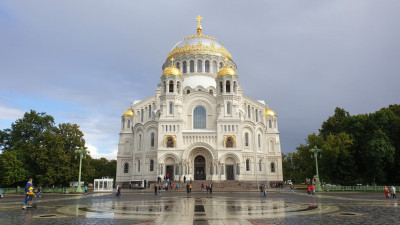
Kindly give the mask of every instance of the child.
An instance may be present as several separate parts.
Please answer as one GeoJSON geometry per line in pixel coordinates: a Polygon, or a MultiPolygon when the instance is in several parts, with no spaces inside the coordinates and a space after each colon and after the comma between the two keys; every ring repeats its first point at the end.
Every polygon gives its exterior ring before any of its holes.
{"type": "Polygon", "coordinates": [[[27,193],[26,198],[27,198],[26,202],[27,202],[29,207],[31,207],[31,202],[34,195],[35,195],[33,191],[33,187],[30,187],[27,193]]]}

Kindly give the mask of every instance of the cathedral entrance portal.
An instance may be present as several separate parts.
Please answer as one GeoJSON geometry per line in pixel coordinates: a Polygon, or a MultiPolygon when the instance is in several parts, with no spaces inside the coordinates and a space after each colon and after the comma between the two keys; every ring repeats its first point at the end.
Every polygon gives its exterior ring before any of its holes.
{"type": "Polygon", "coordinates": [[[206,171],[205,167],[206,165],[205,158],[202,156],[197,156],[194,161],[194,180],[205,180],[206,178],[206,171]]]}
{"type": "Polygon", "coordinates": [[[174,180],[174,166],[172,165],[167,165],[166,168],[166,177],[167,179],[169,175],[169,177],[170,181],[174,180]]]}
{"type": "Polygon", "coordinates": [[[229,180],[234,180],[234,165],[226,165],[226,179],[229,180]]]}

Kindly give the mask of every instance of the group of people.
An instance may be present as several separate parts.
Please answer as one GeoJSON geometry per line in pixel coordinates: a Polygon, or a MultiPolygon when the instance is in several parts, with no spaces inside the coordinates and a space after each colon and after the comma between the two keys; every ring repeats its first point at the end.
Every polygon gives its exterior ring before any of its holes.
{"type": "Polygon", "coordinates": [[[315,189],[316,189],[314,184],[310,185],[312,186],[308,185],[307,187],[307,191],[309,196],[313,195],[314,197],[315,195],[315,189]]]}
{"type": "Polygon", "coordinates": [[[207,185],[203,182],[201,185],[201,190],[203,191],[207,191],[207,195],[208,193],[212,194],[213,183],[211,183],[207,185]]]}
{"type": "Polygon", "coordinates": [[[384,194],[387,200],[388,199],[391,197],[393,198],[397,198],[396,194],[396,190],[395,186],[392,185],[390,188],[390,190],[389,190],[386,185],[384,188],[384,194]]]}

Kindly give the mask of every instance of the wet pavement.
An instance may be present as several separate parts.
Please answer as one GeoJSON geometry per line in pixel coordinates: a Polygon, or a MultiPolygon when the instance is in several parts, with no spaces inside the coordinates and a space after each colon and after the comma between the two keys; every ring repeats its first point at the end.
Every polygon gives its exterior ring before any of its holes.
{"type": "Polygon", "coordinates": [[[382,194],[372,193],[345,193],[341,192],[335,193],[318,193],[316,197],[311,197],[300,191],[293,194],[285,191],[268,193],[266,197],[260,197],[257,192],[229,193],[220,192],[209,195],[205,193],[193,193],[190,197],[181,192],[168,191],[156,196],[151,193],[126,193],[120,198],[115,198],[114,194],[60,195],[44,194],[42,198],[36,198],[35,202],[37,209],[21,210],[23,196],[9,195],[0,200],[0,224],[119,224],[166,224],[170,225],[183,224],[205,225],[222,224],[232,225],[237,224],[362,224],[399,224],[400,217],[397,198],[386,200],[382,194]]]}

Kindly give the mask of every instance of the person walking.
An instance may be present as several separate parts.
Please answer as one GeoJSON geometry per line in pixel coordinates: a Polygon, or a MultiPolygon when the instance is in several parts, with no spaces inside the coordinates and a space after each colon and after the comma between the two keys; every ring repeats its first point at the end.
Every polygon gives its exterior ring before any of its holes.
{"type": "Polygon", "coordinates": [[[210,183],[209,188],[210,194],[212,194],[213,183],[210,183]]]}
{"type": "Polygon", "coordinates": [[[189,195],[190,189],[189,183],[187,183],[186,187],[187,195],[189,195]]]}
{"type": "Polygon", "coordinates": [[[264,196],[264,190],[262,185],[259,186],[260,192],[260,196],[264,196]]]}
{"type": "Polygon", "coordinates": [[[315,185],[313,183],[311,187],[312,191],[312,195],[315,196],[315,185]]]}
{"type": "Polygon", "coordinates": [[[392,198],[397,198],[396,194],[396,190],[395,186],[392,185],[392,198]]]}
{"type": "Polygon", "coordinates": [[[35,197],[41,197],[41,189],[42,189],[40,185],[38,188],[37,196],[36,194],[35,197]]]}
{"type": "Polygon", "coordinates": [[[307,191],[309,196],[311,195],[311,188],[309,184],[307,187],[307,191]]]}
{"type": "MultiPolygon", "coordinates": [[[[88,188],[88,186],[86,184],[84,187],[85,194],[87,194],[88,188]]],[[[40,188],[40,187],[39,186],[39,188],[40,188]]]]}
{"type": "Polygon", "coordinates": [[[30,178],[27,183],[24,190],[24,200],[22,209],[26,209],[27,202],[29,197],[27,193],[31,190],[29,189],[32,188],[36,191],[36,189],[33,184],[33,180],[34,179],[30,178]]]}
{"type": "Polygon", "coordinates": [[[116,197],[120,198],[121,196],[121,189],[119,185],[117,185],[117,192],[115,196],[116,197]]]}
{"type": "Polygon", "coordinates": [[[158,189],[156,184],[154,184],[154,195],[157,195],[157,189],[158,189]]]}
{"type": "Polygon", "coordinates": [[[186,176],[184,176],[183,180],[184,178],[184,182],[182,183],[186,183],[186,176]]]}
{"type": "Polygon", "coordinates": [[[162,192],[162,188],[161,183],[158,188],[159,188],[159,194],[160,196],[162,192]]]}
{"type": "Polygon", "coordinates": [[[290,187],[291,193],[292,194],[294,194],[294,185],[292,183],[290,187]]]}
{"type": "Polygon", "coordinates": [[[387,200],[388,198],[389,200],[389,191],[387,187],[385,185],[384,190],[384,194],[387,200]]]}
{"type": "Polygon", "coordinates": [[[190,184],[189,187],[189,192],[191,195],[192,188],[192,184],[190,184]]]}
{"type": "Polygon", "coordinates": [[[177,182],[175,186],[175,190],[176,192],[179,188],[179,183],[177,182]]]}

